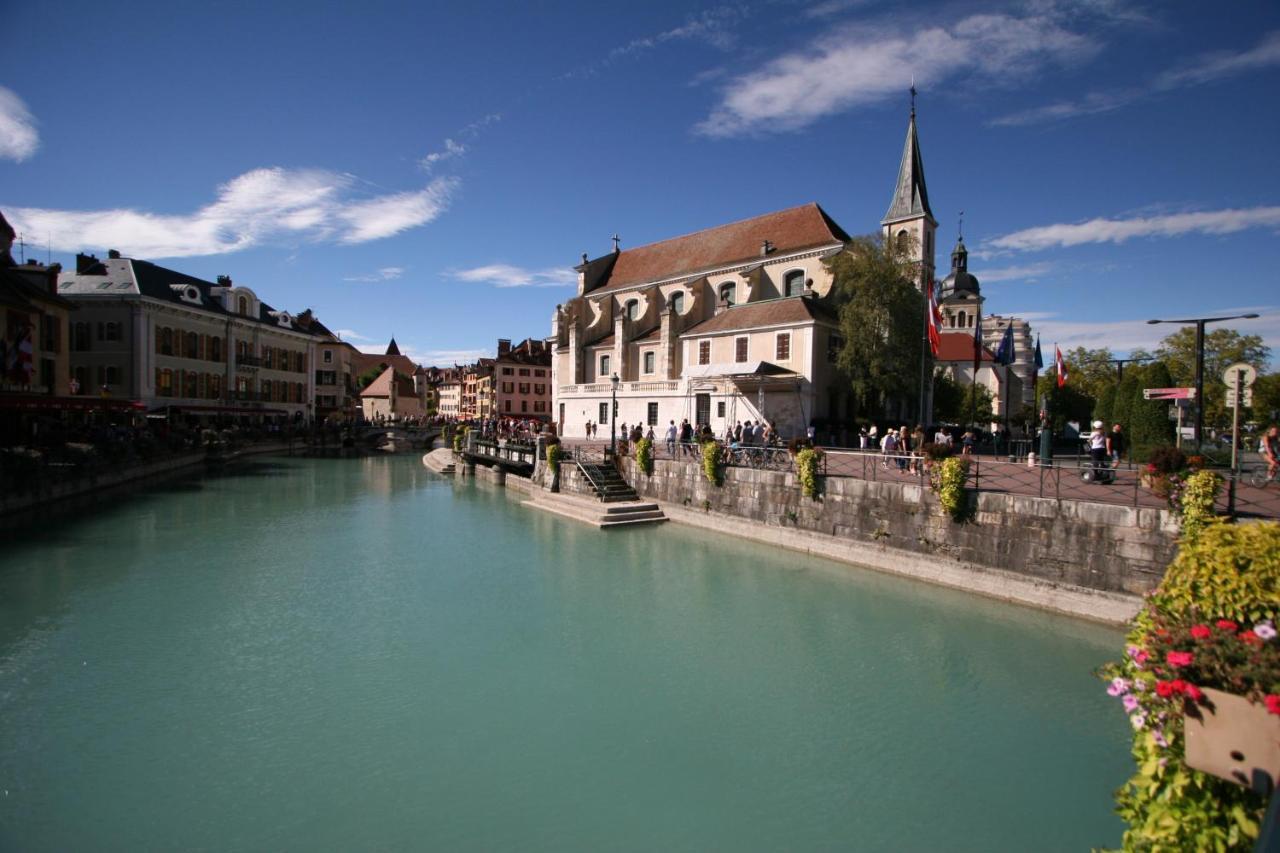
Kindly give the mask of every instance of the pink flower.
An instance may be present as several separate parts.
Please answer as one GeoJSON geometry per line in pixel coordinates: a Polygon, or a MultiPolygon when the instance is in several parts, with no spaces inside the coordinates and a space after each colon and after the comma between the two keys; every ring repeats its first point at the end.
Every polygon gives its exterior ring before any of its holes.
{"type": "Polygon", "coordinates": [[[1130,694],[1123,697],[1122,702],[1126,713],[1131,713],[1139,708],[1139,701],[1136,696],[1130,694]]]}
{"type": "Polygon", "coordinates": [[[1223,619],[1216,621],[1216,625],[1219,629],[1233,633],[1238,630],[1238,625],[1234,621],[1223,619]]]}
{"type": "Polygon", "coordinates": [[[1195,625],[1190,628],[1190,635],[1195,639],[1199,640],[1208,639],[1212,634],[1211,629],[1205,625],[1195,625]]]}
{"type": "Polygon", "coordinates": [[[1112,696],[1119,696],[1127,693],[1129,689],[1129,682],[1123,678],[1118,677],[1113,679],[1110,685],[1107,689],[1108,694],[1112,696]]]}
{"type": "Polygon", "coordinates": [[[1265,704],[1269,713],[1271,714],[1280,715],[1280,696],[1273,694],[1268,694],[1265,698],[1265,704]]]}
{"type": "Polygon", "coordinates": [[[1264,640],[1269,640],[1274,639],[1277,635],[1277,630],[1271,622],[1264,621],[1255,625],[1253,629],[1254,633],[1260,638],[1264,640]]]}
{"type": "Polygon", "coordinates": [[[1153,737],[1155,742],[1159,747],[1166,748],[1168,743],[1162,732],[1159,730],[1153,730],[1153,737]]]}
{"type": "Polygon", "coordinates": [[[1166,656],[1166,661],[1170,666],[1177,667],[1181,667],[1190,666],[1194,660],[1194,655],[1190,652],[1169,651],[1166,656]]]}

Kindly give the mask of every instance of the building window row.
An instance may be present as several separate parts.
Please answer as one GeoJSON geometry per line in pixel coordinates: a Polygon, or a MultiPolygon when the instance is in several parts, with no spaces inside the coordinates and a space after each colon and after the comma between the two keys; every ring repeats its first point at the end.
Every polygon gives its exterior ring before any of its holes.
{"type": "Polygon", "coordinates": [[[220,362],[224,362],[224,345],[222,337],[192,332],[186,332],[167,327],[157,327],[155,333],[155,353],[163,355],[220,362]]]}
{"type": "Polygon", "coordinates": [[[190,399],[221,399],[223,378],[220,374],[162,368],[157,368],[155,372],[156,397],[180,397],[190,399]]]}

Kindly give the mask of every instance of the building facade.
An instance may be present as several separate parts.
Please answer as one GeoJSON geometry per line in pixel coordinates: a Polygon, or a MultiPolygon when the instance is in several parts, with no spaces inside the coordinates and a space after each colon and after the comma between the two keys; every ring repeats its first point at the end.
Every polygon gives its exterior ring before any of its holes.
{"type": "Polygon", "coordinates": [[[76,271],[59,275],[58,292],[77,307],[71,333],[71,370],[81,388],[101,375],[107,393],[138,402],[147,409],[193,415],[245,416],[299,422],[310,421],[314,414],[316,350],[322,335],[299,324],[291,313],[270,307],[250,288],[235,284],[225,275],[213,283],[112,251],[106,260],[79,254],[76,271]]]}
{"type": "Polygon", "coordinates": [[[550,420],[553,400],[552,359],[551,349],[545,340],[528,338],[513,347],[510,339],[499,339],[494,368],[495,372],[494,383],[495,390],[494,409],[497,416],[524,419],[550,420]]]}

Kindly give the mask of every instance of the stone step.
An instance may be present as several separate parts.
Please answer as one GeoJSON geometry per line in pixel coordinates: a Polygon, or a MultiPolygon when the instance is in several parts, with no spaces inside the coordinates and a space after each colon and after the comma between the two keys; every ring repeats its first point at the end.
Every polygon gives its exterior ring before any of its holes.
{"type": "Polygon", "coordinates": [[[632,512],[643,511],[647,512],[660,511],[659,506],[655,503],[635,503],[624,506],[613,506],[606,508],[606,514],[613,515],[620,515],[632,512]]]}
{"type": "Polygon", "coordinates": [[[635,502],[602,508],[596,501],[584,497],[542,493],[528,502],[528,506],[590,524],[602,529],[635,525],[661,523],[667,520],[664,513],[655,504],[635,502]]]}

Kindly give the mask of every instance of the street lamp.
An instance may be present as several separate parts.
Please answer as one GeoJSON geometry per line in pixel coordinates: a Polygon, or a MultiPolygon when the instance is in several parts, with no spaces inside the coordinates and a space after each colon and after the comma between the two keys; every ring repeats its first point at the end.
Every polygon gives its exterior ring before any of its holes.
{"type": "Polygon", "coordinates": [[[1221,322],[1240,319],[1255,319],[1260,316],[1256,313],[1218,317],[1171,320],[1152,319],[1146,322],[1151,325],[1163,323],[1196,326],[1196,367],[1195,371],[1196,409],[1195,441],[1198,451],[1202,445],[1204,400],[1203,392],[1204,345],[1205,327],[1208,323],[1221,322]]]}
{"type": "Polygon", "coordinates": [[[612,399],[610,423],[611,421],[611,438],[610,457],[616,460],[617,416],[617,405],[616,396],[620,380],[618,375],[615,372],[610,379],[612,391],[611,401],[612,399]]]}

